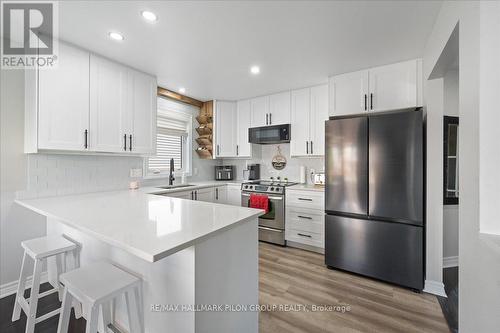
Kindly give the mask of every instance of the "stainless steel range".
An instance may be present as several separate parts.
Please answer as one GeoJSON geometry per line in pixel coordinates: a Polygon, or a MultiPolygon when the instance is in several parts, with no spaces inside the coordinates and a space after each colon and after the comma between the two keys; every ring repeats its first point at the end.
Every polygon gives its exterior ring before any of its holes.
{"type": "Polygon", "coordinates": [[[245,207],[249,207],[250,201],[250,194],[255,193],[264,194],[268,196],[269,202],[269,212],[259,217],[259,240],[281,245],[286,245],[285,238],[285,187],[297,184],[298,183],[281,181],[279,177],[276,179],[254,181],[243,183],[241,187],[242,192],[241,197],[241,206],[245,207]]]}

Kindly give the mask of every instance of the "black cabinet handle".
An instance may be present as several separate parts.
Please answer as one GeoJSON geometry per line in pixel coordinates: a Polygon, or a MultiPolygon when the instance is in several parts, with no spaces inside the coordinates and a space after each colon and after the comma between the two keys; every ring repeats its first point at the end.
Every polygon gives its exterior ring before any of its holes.
{"type": "Polygon", "coordinates": [[[310,146],[311,154],[313,154],[313,141],[310,141],[310,146]]]}
{"type": "Polygon", "coordinates": [[[373,110],[373,93],[370,93],[370,109],[373,110]]]}
{"type": "Polygon", "coordinates": [[[239,145],[236,145],[236,154],[238,157],[239,153],[239,145]]]}
{"type": "Polygon", "coordinates": [[[217,154],[218,156],[220,152],[219,145],[220,144],[217,144],[217,154]]]}
{"type": "Polygon", "coordinates": [[[198,200],[197,195],[197,191],[194,191],[195,199],[196,200],[198,200]]]}
{"type": "Polygon", "coordinates": [[[272,113],[269,113],[269,125],[272,125],[272,113]]]}
{"type": "Polygon", "coordinates": [[[266,125],[269,125],[269,121],[268,118],[269,120],[269,115],[270,114],[266,113],[266,125]]]}
{"type": "Polygon", "coordinates": [[[132,135],[129,135],[129,150],[132,151],[132,135]]]}
{"type": "Polygon", "coordinates": [[[194,198],[194,194],[193,193],[195,192],[191,191],[191,200],[195,199],[194,198]]]}
{"type": "Polygon", "coordinates": [[[306,154],[309,154],[309,143],[310,142],[306,141],[306,154]]]}
{"type": "Polygon", "coordinates": [[[367,108],[367,94],[364,94],[364,109],[366,112],[367,108]]]}
{"type": "Polygon", "coordinates": [[[127,136],[128,135],[124,134],[124,151],[128,150],[127,149],[127,136]]]}
{"type": "Polygon", "coordinates": [[[219,199],[218,194],[218,188],[214,189],[216,190],[216,200],[218,200],[219,199]]]}
{"type": "Polygon", "coordinates": [[[296,217],[304,219],[312,220],[312,217],[305,216],[299,215],[296,217]]]}
{"type": "Polygon", "coordinates": [[[303,201],[312,201],[312,199],[308,198],[298,198],[298,200],[303,201]]]}
{"type": "Polygon", "coordinates": [[[313,238],[312,237],[311,235],[310,235],[299,233],[296,234],[303,237],[313,238]]]}
{"type": "Polygon", "coordinates": [[[88,147],[88,131],[89,130],[85,129],[84,134],[84,148],[87,149],[88,147]]]}

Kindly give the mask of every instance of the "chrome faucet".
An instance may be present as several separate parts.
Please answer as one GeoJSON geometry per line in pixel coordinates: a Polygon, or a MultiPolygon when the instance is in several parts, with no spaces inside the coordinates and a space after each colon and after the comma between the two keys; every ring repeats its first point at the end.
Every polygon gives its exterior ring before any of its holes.
{"type": "Polygon", "coordinates": [[[174,175],[174,160],[173,157],[170,161],[170,165],[169,178],[169,185],[173,185],[173,183],[175,179],[173,173],[174,175]]]}

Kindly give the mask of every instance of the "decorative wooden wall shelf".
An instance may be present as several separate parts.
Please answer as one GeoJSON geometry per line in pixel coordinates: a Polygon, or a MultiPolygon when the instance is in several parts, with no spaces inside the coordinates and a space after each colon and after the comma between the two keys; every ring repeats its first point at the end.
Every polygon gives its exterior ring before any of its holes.
{"type": "Polygon", "coordinates": [[[213,135],[212,137],[213,129],[213,101],[209,101],[203,103],[200,109],[200,114],[196,118],[199,125],[196,129],[199,136],[195,139],[198,144],[196,151],[200,158],[205,159],[213,159],[213,135]]]}

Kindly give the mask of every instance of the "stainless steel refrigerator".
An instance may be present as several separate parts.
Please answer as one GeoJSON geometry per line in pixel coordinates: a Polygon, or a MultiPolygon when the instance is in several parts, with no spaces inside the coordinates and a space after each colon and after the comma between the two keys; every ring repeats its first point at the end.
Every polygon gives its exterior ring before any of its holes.
{"type": "Polygon", "coordinates": [[[325,238],[325,262],[328,267],[340,269],[379,279],[421,291],[424,283],[424,237],[425,233],[424,210],[424,135],[423,115],[421,110],[413,110],[356,116],[332,117],[326,123],[326,147],[325,238]]]}

